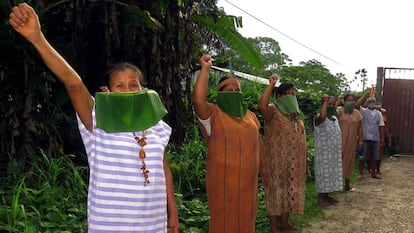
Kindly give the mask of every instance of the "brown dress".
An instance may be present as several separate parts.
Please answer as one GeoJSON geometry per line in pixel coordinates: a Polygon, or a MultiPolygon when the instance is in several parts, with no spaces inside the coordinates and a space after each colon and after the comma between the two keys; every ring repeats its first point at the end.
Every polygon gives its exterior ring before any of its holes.
{"type": "Polygon", "coordinates": [[[283,213],[303,214],[304,210],[304,200],[306,176],[306,161],[307,157],[306,146],[306,135],[303,121],[294,119],[280,112],[278,108],[273,104],[268,104],[269,111],[273,111],[273,118],[269,121],[265,121],[265,149],[268,165],[269,163],[269,183],[265,188],[265,200],[268,215],[275,216],[279,216],[283,213]]]}
{"type": "Polygon", "coordinates": [[[339,124],[341,129],[342,141],[342,151],[343,171],[343,175],[345,179],[350,179],[352,172],[354,164],[355,157],[355,153],[357,148],[358,134],[358,125],[362,119],[362,114],[357,110],[355,108],[351,114],[344,112],[344,107],[338,107],[338,114],[339,124]]]}
{"type": "Polygon", "coordinates": [[[210,125],[211,123],[211,132],[210,137],[206,135],[203,125],[200,128],[208,144],[207,163],[207,177],[206,181],[207,189],[208,203],[210,215],[209,233],[251,233],[255,232],[255,226],[257,210],[258,173],[259,167],[260,139],[259,129],[260,123],[254,113],[247,111],[246,115],[241,119],[230,116],[223,112],[215,105],[209,104],[211,112],[210,125]]]}

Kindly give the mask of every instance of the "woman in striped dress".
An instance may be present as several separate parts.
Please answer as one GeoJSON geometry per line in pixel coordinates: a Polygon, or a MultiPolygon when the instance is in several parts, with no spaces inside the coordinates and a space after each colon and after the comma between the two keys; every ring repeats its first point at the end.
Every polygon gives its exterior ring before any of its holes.
{"type": "MultiPolygon", "coordinates": [[[[167,215],[169,219],[170,232],[179,232],[178,216],[174,196],[171,173],[165,159],[165,148],[169,140],[171,129],[166,123],[161,120],[149,128],[135,132],[119,132],[109,133],[96,127],[95,108],[95,100],[90,94],[80,77],[74,70],[56,51],[45,38],[40,28],[40,24],[37,14],[29,5],[22,3],[12,9],[9,21],[14,29],[34,45],[47,66],[65,86],[70,97],[78,118],[80,132],[86,149],[90,170],[90,175],[88,195],[88,232],[146,232],[155,233],[167,232],[167,215]]],[[[110,73],[108,85],[105,89],[112,92],[137,92],[143,89],[140,83],[143,75],[137,67],[127,63],[114,66],[110,73]]]]}

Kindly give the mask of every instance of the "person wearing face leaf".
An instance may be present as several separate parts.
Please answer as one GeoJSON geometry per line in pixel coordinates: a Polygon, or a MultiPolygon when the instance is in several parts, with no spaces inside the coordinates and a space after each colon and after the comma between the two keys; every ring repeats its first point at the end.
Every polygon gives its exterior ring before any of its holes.
{"type": "MultiPolygon", "coordinates": [[[[343,105],[337,108],[338,113],[339,125],[341,129],[342,147],[343,174],[345,181],[345,191],[351,191],[350,181],[354,164],[355,156],[355,152],[357,148],[362,150],[363,143],[362,118],[361,114],[355,107],[355,103],[356,99],[354,95],[349,93],[345,95],[343,99],[344,101],[343,105]]],[[[364,161],[358,161],[363,170],[364,165],[364,161]]],[[[363,174],[360,174],[359,179],[364,179],[363,174]]]]}
{"type": "MultiPolygon", "coordinates": [[[[172,178],[165,156],[165,148],[169,140],[172,128],[160,119],[165,115],[147,116],[133,118],[141,130],[118,131],[123,122],[122,115],[118,118],[113,118],[108,124],[118,122],[108,129],[104,124],[103,128],[98,127],[98,96],[105,98],[110,95],[106,93],[92,97],[79,75],[49,43],[42,32],[38,16],[32,7],[24,2],[12,8],[9,21],[11,26],[34,46],[47,66],[65,86],[77,115],[79,130],[86,150],[90,172],[89,181],[87,207],[88,215],[87,219],[89,232],[97,233],[102,232],[150,232],[154,233],[179,232],[178,214],[175,201],[172,178]]],[[[147,97],[157,101],[158,94],[144,92],[140,82],[143,76],[140,70],[134,65],[127,63],[120,63],[113,66],[108,73],[108,84],[103,89],[114,93],[124,99],[132,98],[123,94],[139,94],[140,98],[147,97]]],[[[142,111],[158,109],[162,107],[139,103],[139,107],[142,111]]],[[[115,109],[110,109],[105,112],[110,114],[115,109]]],[[[131,105],[125,108],[131,109],[131,105]]]]}
{"type": "Polygon", "coordinates": [[[318,193],[318,198],[317,202],[322,206],[327,206],[339,202],[328,194],[332,192],[342,191],[343,187],[342,180],[343,175],[342,166],[342,147],[341,132],[338,121],[336,109],[335,105],[336,101],[335,97],[325,94],[322,98],[322,105],[319,113],[313,118],[315,139],[314,145],[315,153],[314,157],[315,171],[315,177],[316,189],[318,193]]]}
{"type": "MultiPolygon", "coordinates": [[[[379,174],[377,174],[378,170],[377,166],[379,158],[379,152],[380,146],[383,146],[384,142],[384,125],[383,117],[380,111],[376,109],[376,99],[374,96],[370,96],[370,92],[366,92],[356,103],[356,108],[359,109],[362,115],[363,143],[363,154],[360,158],[360,160],[365,161],[368,154],[370,155],[370,166],[369,166],[372,179],[373,178],[379,179],[381,178],[379,174]],[[366,107],[361,106],[364,103],[366,107]]],[[[363,168],[360,167],[360,175],[364,176],[363,175],[363,168]]]]}
{"type": "Polygon", "coordinates": [[[265,141],[265,148],[266,156],[269,166],[269,181],[265,188],[265,199],[267,214],[270,220],[270,227],[272,233],[280,232],[282,230],[297,230],[297,227],[289,223],[289,214],[303,214],[304,210],[304,200],[307,164],[306,135],[305,128],[303,122],[299,116],[300,112],[296,97],[296,89],[292,83],[281,83],[276,89],[276,99],[275,103],[268,103],[277,82],[278,77],[272,74],[269,78],[269,83],[258,101],[259,109],[264,118],[265,141]]]}
{"type": "Polygon", "coordinates": [[[266,167],[263,151],[263,145],[259,134],[260,123],[255,114],[247,109],[242,99],[240,83],[238,79],[231,77],[225,77],[221,79],[217,87],[218,91],[216,100],[217,104],[209,103],[207,99],[209,74],[213,61],[209,55],[202,55],[199,60],[201,67],[192,95],[192,101],[197,112],[201,132],[208,145],[206,168],[206,184],[209,210],[210,214],[209,233],[233,233],[238,232],[251,233],[255,232],[255,226],[258,204],[257,200],[259,167],[262,184],[267,182],[266,167]]]}

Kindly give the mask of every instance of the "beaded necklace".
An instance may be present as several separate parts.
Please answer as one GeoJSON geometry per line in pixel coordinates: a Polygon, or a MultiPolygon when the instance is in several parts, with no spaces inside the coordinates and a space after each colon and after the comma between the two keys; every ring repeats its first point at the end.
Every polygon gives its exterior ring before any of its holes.
{"type": "Polygon", "coordinates": [[[141,147],[139,152],[138,155],[141,160],[142,164],[140,169],[142,170],[142,173],[145,180],[144,182],[144,186],[146,186],[150,184],[149,175],[148,176],[149,171],[150,170],[146,169],[146,164],[145,162],[146,154],[143,148],[144,148],[145,145],[147,145],[146,140],[146,130],[144,130],[142,131],[142,135],[141,137],[137,136],[135,132],[133,132],[134,139],[136,140],[138,145],[141,147]]]}

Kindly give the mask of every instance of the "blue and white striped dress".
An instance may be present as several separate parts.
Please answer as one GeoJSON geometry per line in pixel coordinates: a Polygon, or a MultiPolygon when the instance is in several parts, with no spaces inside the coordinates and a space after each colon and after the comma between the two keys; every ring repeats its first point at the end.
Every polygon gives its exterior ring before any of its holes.
{"type": "MultiPolygon", "coordinates": [[[[166,184],[163,163],[164,151],[171,135],[171,127],[161,120],[154,126],[146,130],[147,144],[144,148],[146,155],[145,161],[149,174],[150,185],[144,186],[144,179],[141,168],[141,160],[138,155],[140,148],[132,133],[107,133],[103,130],[96,127],[95,113],[93,109],[93,134],[84,127],[78,116],[78,124],[80,132],[87,154],[90,171],[90,176],[88,194],[88,232],[93,233],[100,232],[127,233],[150,233],[167,232],[167,205],[166,184]]],[[[137,136],[141,137],[143,132],[135,132],[137,136]]]]}

